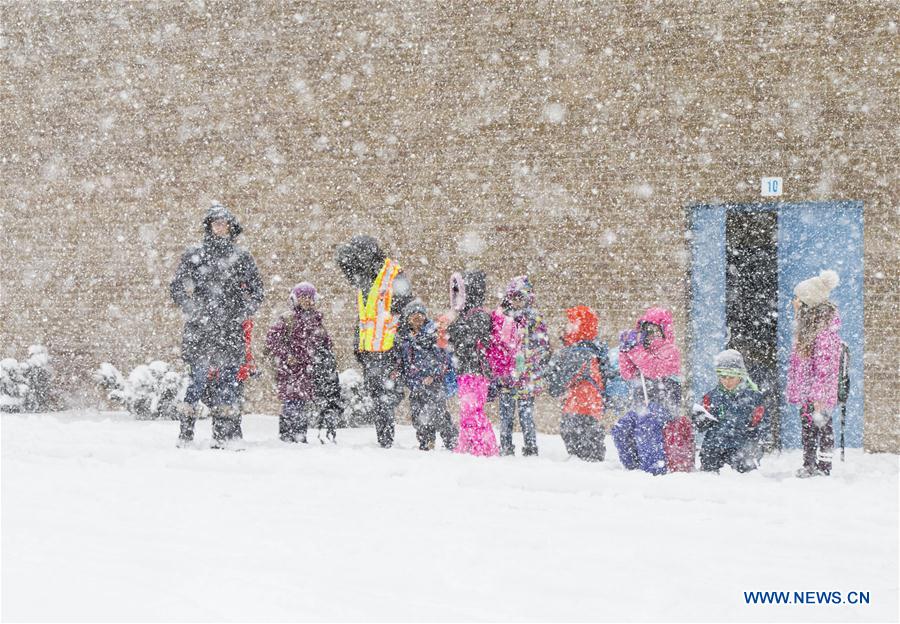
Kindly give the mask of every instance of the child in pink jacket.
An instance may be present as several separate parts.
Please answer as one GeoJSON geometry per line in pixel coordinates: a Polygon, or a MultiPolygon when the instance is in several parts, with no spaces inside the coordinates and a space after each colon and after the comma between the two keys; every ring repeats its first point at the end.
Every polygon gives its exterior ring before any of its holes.
{"type": "Polygon", "coordinates": [[[834,435],[831,413],[837,402],[841,339],[838,333],[841,321],[837,308],[827,297],[840,280],[834,271],[824,270],[817,276],[799,283],[794,289],[795,335],[788,368],[787,391],[788,402],[800,407],[803,453],[803,467],[796,472],[800,478],[831,474],[834,435]]]}

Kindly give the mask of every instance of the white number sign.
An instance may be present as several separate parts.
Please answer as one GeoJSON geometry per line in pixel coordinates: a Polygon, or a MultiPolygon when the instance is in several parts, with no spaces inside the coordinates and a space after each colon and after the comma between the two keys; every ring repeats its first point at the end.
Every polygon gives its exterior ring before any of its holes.
{"type": "Polygon", "coordinates": [[[765,197],[782,196],[783,188],[782,178],[778,177],[763,177],[761,180],[761,195],[765,197]]]}

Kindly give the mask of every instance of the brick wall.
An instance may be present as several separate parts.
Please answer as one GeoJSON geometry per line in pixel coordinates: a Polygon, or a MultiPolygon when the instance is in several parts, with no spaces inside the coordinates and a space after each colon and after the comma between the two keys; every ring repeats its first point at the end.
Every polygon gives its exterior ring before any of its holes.
{"type": "MultiPolygon", "coordinates": [[[[558,328],[563,307],[588,302],[600,312],[606,333],[613,336],[650,303],[672,306],[682,338],[685,325],[685,205],[700,201],[757,202],[760,175],[783,175],[786,201],[852,199],[865,202],[866,446],[871,450],[900,450],[897,429],[897,233],[897,26],[891,3],[696,2],[572,2],[340,2],[0,2],[0,128],[2,132],[0,321],[4,355],[18,355],[27,344],[44,341],[57,357],[60,375],[74,402],[90,402],[88,372],[103,360],[129,367],[151,357],[177,359],[181,319],[165,290],[182,248],[199,237],[199,219],[212,198],[227,203],[247,226],[243,242],[255,254],[267,286],[262,324],[284,305],[288,285],[307,278],[322,291],[327,323],[348,366],[354,301],[332,262],[334,247],[353,233],[367,231],[380,238],[408,270],[418,293],[435,309],[443,308],[449,273],[475,265],[489,272],[492,291],[518,272],[532,275],[544,313],[558,328]]],[[[254,409],[275,411],[274,397],[265,378],[252,389],[254,409]]]]}

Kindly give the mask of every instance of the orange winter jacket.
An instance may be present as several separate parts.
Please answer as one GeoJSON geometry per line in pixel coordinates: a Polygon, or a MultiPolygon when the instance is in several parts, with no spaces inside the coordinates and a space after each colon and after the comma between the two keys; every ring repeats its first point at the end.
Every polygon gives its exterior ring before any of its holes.
{"type": "MultiPolygon", "coordinates": [[[[593,358],[584,365],[570,385],[562,410],[564,414],[585,415],[600,419],[604,409],[602,392],[604,388],[604,381],[600,364],[598,358],[593,358]],[[586,376],[590,377],[594,382],[586,380],[586,376]]],[[[582,305],[567,309],[566,313],[569,321],[567,330],[563,337],[563,341],[566,347],[571,347],[580,342],[590,342],[597,339],[599,320],[595,312],[587,306],[582,305]]]]}

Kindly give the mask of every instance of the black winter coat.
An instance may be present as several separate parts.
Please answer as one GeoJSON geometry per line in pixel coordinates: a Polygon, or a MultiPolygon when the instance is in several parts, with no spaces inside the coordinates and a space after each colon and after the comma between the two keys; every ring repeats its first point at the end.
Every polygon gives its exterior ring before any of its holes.
{"type": "Polygon", "coordinates": [[[465,295],[463,310],[459,312],[457,318],[447,327],[447,335],[453,356],[452,361],[457,375],[474,374],[491,377],[486,351],[490,345],[492,330],[492,320],[490,314],[482,308],[486,291],[486,277],[483,271],[468,271],[463,276],[465,295]]]}
{"type": "Polygon", "coordinates": [[[242,323],[256,312],[264,297],[263,286],[255,261],[249,252],[237,246],[234,240],[241,229],[232,215],[220,207],[218,211],[211,210],[205,221],[207,233],[202,244],[189,247],[183,255],[170,286],[170,294],[185,316],[182,347],[182,358],[193,367],[238,367],[245,362],[245,346],[242,323]],[[217,238],[208,230],[211,220],[224,217],[233,225],[230,238],[217,238]]]}

